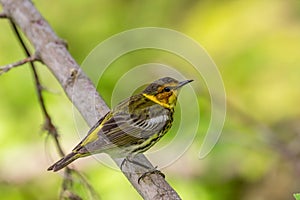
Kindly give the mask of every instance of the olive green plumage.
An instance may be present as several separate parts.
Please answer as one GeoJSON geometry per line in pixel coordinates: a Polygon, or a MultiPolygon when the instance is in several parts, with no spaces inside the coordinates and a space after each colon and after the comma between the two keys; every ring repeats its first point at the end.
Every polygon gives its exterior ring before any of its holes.
{"type": "Polygon", "coordinates": [[[182,86],[192,81],[190,80],[179,82],[171,77],[166,77],[155,81],[149,85],[142,93],[129,97],[120,103],[96,123],[91,129],[86,136],[72,151],[72,152],[48,168],[48,170],[58,171],[77,159],[83,157],[93,154],[100,153],[107,153],[114,157],[124,157],[133,155],[144,152],[154,145],[170,128],[173,121],[174,107],[175,107],[179,90],[182,86]]]}

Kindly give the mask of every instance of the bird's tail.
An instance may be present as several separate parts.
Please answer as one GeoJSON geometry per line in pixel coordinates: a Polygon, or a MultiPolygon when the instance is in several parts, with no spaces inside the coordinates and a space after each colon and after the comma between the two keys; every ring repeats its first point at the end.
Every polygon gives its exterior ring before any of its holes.
{"type": "Polygon", "coordinates": [[[54,172],[59,170],[65,167],[75,160],[81,157],[81,154],[75,152],[71,152],[71,153],[67,155],[55,163],[46,170],[51,171],[53,170],[54,172]]]}

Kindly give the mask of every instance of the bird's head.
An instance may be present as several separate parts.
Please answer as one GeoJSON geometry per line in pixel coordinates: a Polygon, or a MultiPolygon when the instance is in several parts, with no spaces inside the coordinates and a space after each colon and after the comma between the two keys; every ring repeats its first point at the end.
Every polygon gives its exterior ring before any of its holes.
{"type": "Polygon", "coordinates": [[[159,104],[164,107],[168,108],[172,108],[176,105],[178,93],[179,93],[180,88],[188,83],[192,82],[194,80],[188,80],[182,81],[180,82],[175,79],[169,77],[165,77],[155,81],[149,85],[147,87],[142,93],[145,97],[159,104]]]}

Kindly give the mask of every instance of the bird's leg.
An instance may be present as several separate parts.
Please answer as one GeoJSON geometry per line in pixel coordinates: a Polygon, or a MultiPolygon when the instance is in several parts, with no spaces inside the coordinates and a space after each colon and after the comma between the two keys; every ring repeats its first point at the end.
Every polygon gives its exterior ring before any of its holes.
{"type": "Polygon", "coordinates": [[[148,166],[133,159],[133,157],[130,157],[128,156],[122,161],[121,166],[121,170],[122,168],[122,167],[126,160],[127,161],[128,161],[132,163],[148,170],[148,171],[142,174],[138,179],[138,183],[140,183],[140,180],[145,178],[146,176],[156,173],[160,175],[164,178],[165,178],[165,175],[159,170],[157,170],[157,166],[153,168],[148,166]]]}

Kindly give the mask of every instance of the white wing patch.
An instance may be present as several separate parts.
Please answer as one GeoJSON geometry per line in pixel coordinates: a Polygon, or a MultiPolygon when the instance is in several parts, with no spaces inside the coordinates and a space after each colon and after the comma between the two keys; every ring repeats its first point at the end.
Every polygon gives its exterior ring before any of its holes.
{"type": "Polygon", "coordinates": [[[164,126],[166,122],[169,118],[168,115],[160,115],[151,118],[147,120],[138,120],[133,123],[133,119],[130,120],[130,125],[135,127],[146,131],[149,130],[155,130],[160,129],[164,126]]]}
{"type": "Polygon", "coordinates": [[[163,125],[164,127],[165,122],[168,120],[168,116],[166,115],[160,115],[155,117],[148,119],[150,120],[146,120],[143,126],[143,129],[154,129],[160,127],[161,129],[163,125]]]}

